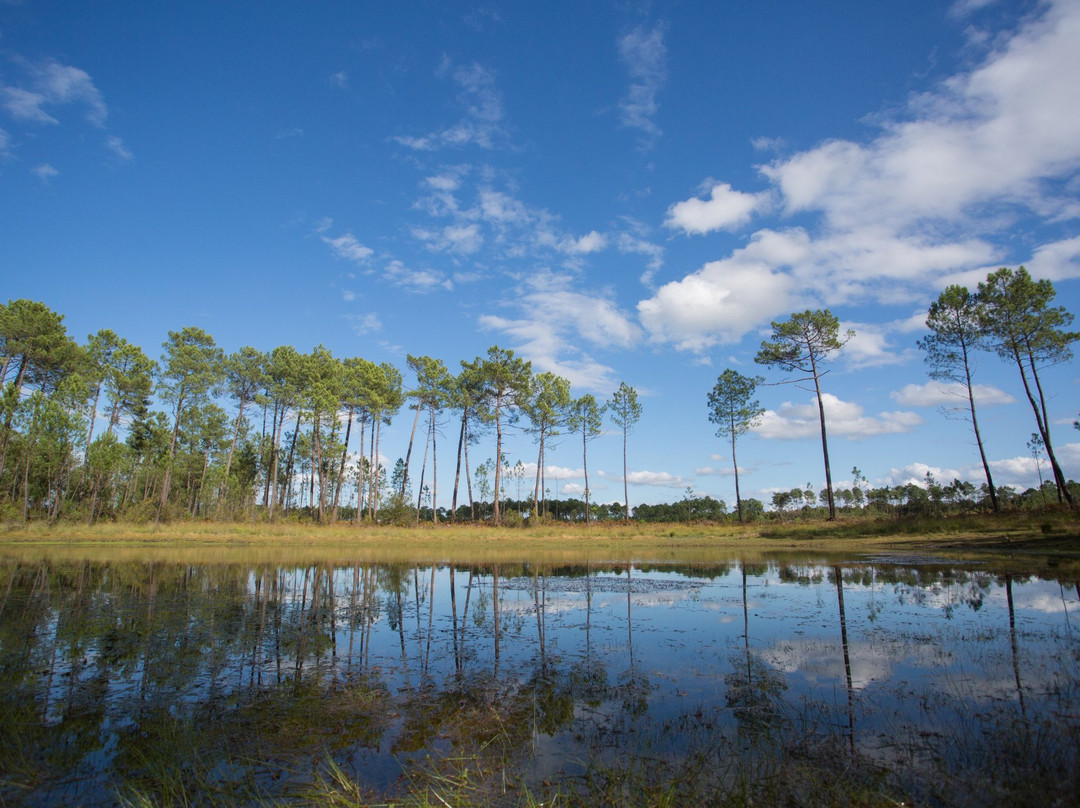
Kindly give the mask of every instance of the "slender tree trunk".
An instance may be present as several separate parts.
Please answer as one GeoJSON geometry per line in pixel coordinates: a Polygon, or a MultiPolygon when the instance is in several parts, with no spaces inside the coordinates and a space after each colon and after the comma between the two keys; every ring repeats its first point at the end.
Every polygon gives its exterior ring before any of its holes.
{"type": "Polygon", "coordinates": [[[426,464],[428,448],[430,441],[432,427],[432,423],[429,422],[429,428],[426,430],[424,452],[418,488],[415,521],[419,524],[420,510],[422,502],[425,473],[426,473],[426,464]]]}
{"type": "Polygon", "coordinates": [[[285,495],[291,492],[294,467],[294,454],[298,435],[302,418],[302,413],[298,410],[289,452],[286,464],[285,482],[281,492],[283,503],[283,510],[287,513],[289,509],[289,497],[285,495]]]}
{"type": "Polygon", "coordinates": [[[468,435],[466,431],[464,453],[465,471],[467,487],[467,491],[470,504],[471,521],[476,521],[476,515],[475,502],[473,495],[471,484],[471,478],[469,466],[468,451],[468,435]]]}
{"type": "Polygon", "coordinates": [[[536,474],[534,486],[534,514],[539,518],[541,475],[543,462],[545,429],[543,421],[540,426],[539,435],[539,439],[538,456],[536,474]]]}
{"type": "Polygon", "coordinates": [[[1068,489],[1066,481],[1054,454],[1050,439],[1048,425],[1045,415],[1045,399],[1033,360],[1030,367],[1039,397],[1037,401],[1032,392],[1024,362],[1018,350],[1014,348],[1013,353],[1020,372],[1025,392],[1036,418],[1037,426],[1050,462],[1058,492],[1058,502],[1067,502],[1071,508],[1075,509],[1076,505],[1068,489]]]}
{"type": "Polygon", "coordinates": [[[829,515],[828,519],[833,522],[836,518],[827,441],[826,424],[822,394],[820,388],[819,376],[816,367],[816,363],[811,352],[811,363],[818,405],[826,482],[827,500],[829,515]]]}
{"type": "Polygon", "coordinates": [[[432,460],[433,464],[432,473],[432,497],[433,523],[438,523],[437,508],[437,433],[436,426],[435,409],[433,404],[431,413],[432,421],[431,437],[432,449],[432,460]]]}
{"type": "Polygon", "coordinates": [[[155,519],[155,524],[160,524],[162,512],[167,502],[170,487],[175,451],[181,416],[183,411],[184,392],[182,386],[176,407],[174,423],[169,452],[161,493],[155,519]]]}
{"type": "Polygon", "coordinates": [[[1049,428],[1050,424],[1046,406],[1046,401],[1037,370],[1034,357],[1029,350],[1028,359],[1033,379],[1035,384],[1042,414],[1042,435],[1045,449],[1053,470],[1058,491],[1058,502],[1067,502],[1071,509],[1076,509],[1076,504],[1068,488],[1067,481],[1058,463],[1052,448],[1049,428]]]}
{"type": "Polygon", "coordinates": [[[359,451],[357,493],[357,501],[355,521],[358,525],[361,521],[363,507],[364,459],[365,433],[366,419],[366,409],[362,408],[359,417],[361,428],[359,451]]]}
{"type": "Polygon", "coordinates": [[[375,436],[374,457],[375,464],[372,473],[372,516],[374,522],[377,518],[379,503],[379,491],[380,479],[378,459],[381,440],[381,431],[382,419],[380,417],[376,426],[375,436]]]}
{"type": "Polygon", "coordinates": [[[401,491],[401,496],[403,500],[407,487],[409,472],[409,467],[413,445],[421,407],[421,401],[417,398],[416,407],[416,412],[410,436],[405,462],[401,491]]]}
{"type": "Polygon", "coordinates": [[[451,517],[451,522],[456,521],[456,516],[460,478],[462,458],[462,450],[465,438],[466,430],[467,408],[463,408],[463,413],[459,439],[455,477],[452,500],[451,517]]]}
{"type": "MultiPolygon", "coordinates": [[[[585,520],[586,528],[589,524],[590,518],[589,495],[589,489],[587,469],[587,443],[586,439],[587,429],[583,424],[583,459],[585,506],[585,520]]],[[[584,425],[585,419],[582,420],[584,425]]]]}
{"type": "Polygon", "coordinates": [[[502,434],[500,412],[501,399],[497,397],[495,409],[495,418],[497,434],[497,448],[495,461],[496,465],[495,472],[493,522],[497,527],[500,523],[500,504],[499,506],[502,460],[501,446],[502,440],[502,434]]]}
{"type": "Polygon", "coordinates": [[[628,431],[626,425],[623,428],[623,454],[624,488],[625,514],[625,521],[629,523],[630,517],[628,491],[627,468],[627,443],[628,431]]]}
{"type": "Polygon", "coordinates": [[[333,499],[333,511],[331,520],[334,524],[338,521],[339,505],[339,499],[345,475],[345,468],[347,457],[354,407],[350,404],[348,412],[347,424],[341,461],[333,499]]]}
{"type": "Polygon", "coordinates": [[[219,512],[225,501],[226,495],[228,488],[228,481],[236,444],[238,440],[239,431],[244,409],[246,403],[245,399],[242,395],[239,400],[239,406],[237,416],[234,423],[234,430],[226,462],[223,479],[220,487],[218,509],[219,512]]]}
{"type": "Polygon", "coordinates": [[[96,418],[96,412],[101,390],[100,383],[95,389],[89,422],[84,452],[84,459],[82,469],[80,476],[79,487],[81,488],[85,480],[87,467],[95,422],[96,418]]]}
{"type": "Polygon", "coordinates": [[[732,452],[736,497],[738,516],[740,523],[744,522],[744,515],[740,492],[738,470],[736,456],[736,429],[735,425],[734,412],[731,412],[731,430],[732,452]]]}
{"type": "Polygon", "coordinates": [[[996,489],[993,482],[991,473],[977,421],[970,367],[968,358],[967,347],[961,338],[961,345],[969,407],[973,429],[989,492],[994,513],[999,513],[1000,509],[996,489]]]}

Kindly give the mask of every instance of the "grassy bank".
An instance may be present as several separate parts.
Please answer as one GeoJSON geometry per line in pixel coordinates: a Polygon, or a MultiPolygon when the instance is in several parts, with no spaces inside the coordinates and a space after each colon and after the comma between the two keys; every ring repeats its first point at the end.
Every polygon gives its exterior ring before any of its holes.
{"type": "Polygon", "coordinates": [[[361,554],[380,558],[504,560],[534,558],[552,561],[607,558],[621,560],[714,560],[720,556],[750,558],[790,553],[855,556],[887,553],[947,555],[951,557],[1033,555],[1080,563],[1080,519],[1067,511],[1050,511],[940,518],[878,519],[847,517],[834,522],[817,520],[747,524],[690,524],[594,523],[589,525],[558,523],[502,529],[485,524],[425,524],[403,527],[344,524],[179,522],[163,525],[102,523],[92,526],[69,524],[6,525],[0,528],[0,547],[10,550],[48,547],[104,555],[126,548],[184,550],[194,554],[265,551],[349,555],[361,554]]]}

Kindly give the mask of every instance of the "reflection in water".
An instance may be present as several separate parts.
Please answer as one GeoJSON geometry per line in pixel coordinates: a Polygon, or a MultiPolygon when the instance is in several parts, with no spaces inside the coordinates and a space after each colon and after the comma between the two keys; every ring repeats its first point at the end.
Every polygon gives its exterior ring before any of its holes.
{"type": "Polygon", "coordinates": [[[842,802],[856,794],[919,802],[1017,801],[1075,786],[1080,732],[1080,645],[1069,625],[1073,583],[940,566],[724,564],[615,565],[221,564],[3,560],[0,571],[0,802],[105,804],[142,795],[150,803],[178,801],[178,795],[229,795],[254,802],[350,787],[360,803],[438,788],[457,788],[455,802],[515,804],[525,794],[561,793],[588,802],[700,802],[706,795],[771,802],[842,802]]]}

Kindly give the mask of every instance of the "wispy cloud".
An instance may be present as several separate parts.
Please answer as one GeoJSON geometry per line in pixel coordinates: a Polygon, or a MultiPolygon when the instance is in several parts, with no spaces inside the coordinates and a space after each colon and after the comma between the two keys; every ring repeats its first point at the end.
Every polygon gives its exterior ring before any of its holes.
{"type": "Polygon", "coordinates": [[[573,277],[551,273],[543,273],[526,279],[516,290],[514,306],[521,314],[515,318],[486,314],[478,319],[482,327],[506,332],[514,341],[515,348],[539,369],[559,373],[576,386],[605,393],[614,387],[614,369],[592,358],[585,345],[596,349],[629,348],[640,339],[640,330],[612,299],[602,294],[573,291],[573,277]]]}
{"type": "Polygon", "coordinates": [[[455,66],[445,58],[436,74],[441,77],[449,76],[458,87],[457,101],[464,111],[464,117],[456,123],[423,136],[400,136],[393,138],[396,142],[418,151],[434,151],[449,147],[476,146],[485,149],[495,148],[497,141],[506,135],[502,123],[504,114],[501,94],[497,88],[495,72],[477,63],[461,66],[455,66]]]}
{"type": "Polygon", "coordinates": [[[621,37],[618,42],[619,55],[629,74],[630,84],[626,94],[619,102],[622,125],[641,131],[641,147],[649,148],[654,145],[662,133],[654,120],[659,108],[657,97],[667,80],[667,51],[664,39],[666,26],[658,22],[650,28],[639,26],[621,37]]]}
{"type": "Polygon", "coordinates": [[[31,172],[40,179],[43,184],[47,184],[51,180],[59,175],[59,171],[50,164],[45,163],[37,166],[31,169],[31,172]]]}
{"type": "Polygon", "coordinates": [[[3,99],[3,105],[12,117],[20,121],[42,124],[58,124],[58,119],[45,110],[70,105],[82,106],[87,121],[98,127],[104,126],[108,111],[102,95],[86,72],[78,68],[49,59],[39,62],[17,59],[17,63],[22,66],[27,77],[26,86],[7,85],[0,87],[0,95],[3,99]]]}
{"type": "Polygon", "coordinates": [[[127,161],[131,160],[134,156],[130,149],[126,146],[121,138],[117,136],[108,136],[105,141],[105,145],[114,155],[122,160],[127,161]]]}
{"type": "Polygon", "coordinates": [[[367,263],[374,253],[372,249],[360,243],[352,233],[346,233],[335,238],[321,236],[322,241],[328,245],[335,256],[358,263],[367,263]]]}
{"type": "Polygon", "coordinates": [[[371,312],[366,314],[354,315],[346,315],[347,322],[349,322],[354,333],[359,336],[381,331],[383,326],[381,321],[376,313],[371,312]]]}

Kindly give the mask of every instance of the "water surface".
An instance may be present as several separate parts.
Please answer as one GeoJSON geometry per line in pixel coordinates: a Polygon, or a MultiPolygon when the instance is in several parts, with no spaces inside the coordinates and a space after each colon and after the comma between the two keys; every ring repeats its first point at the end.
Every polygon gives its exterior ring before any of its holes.
{"type": "Polygon", "coordinates": [[[218,562],[140,558],[115,562],[11,555],[0,561],[0,801],[35,805],[181,802],[304,802],[348,787],[363,800],[419,799],[512,804],[555,797],[598,803],[608,801],[736,804],[744,800],[907,802],[922,804],[1023,804],[1075,793],[1080,749],[1080,590],[1075,581],[954,563],[778,560],[659,563],[378,563],[370,560],[274,561],[264,553],[257,560],[218,562]]]}

